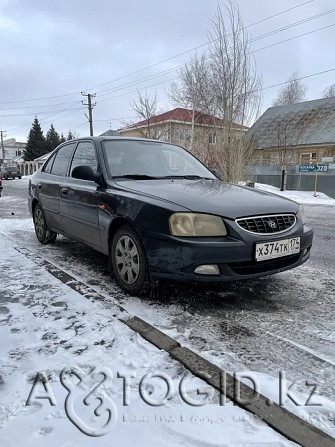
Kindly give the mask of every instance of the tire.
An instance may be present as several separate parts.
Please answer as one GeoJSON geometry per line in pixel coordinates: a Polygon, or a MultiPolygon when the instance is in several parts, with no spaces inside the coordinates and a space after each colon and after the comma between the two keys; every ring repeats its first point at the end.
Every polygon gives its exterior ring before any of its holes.
{"type": "Polygon", "coordinates": [[[45,245],[49,243],[53,243],[56,240],[57,234],[50,230],[48,228],[47,224],[42,207],[38,203],[34,209],[33,216],[36,237],[41,244],[45,245]]]}
{"type": "Polygon", "coordinates": [[[21,179],[21,176],[17,177],[20,179],[21,179]]]}
{"type": "Polygon", "coordinates": [[[130,225],[124,225],[117,230],[113,239],[110,252],[111,262],[115,279],[122,289],[129,294],[139,296],[147,284],[149,273],[147,258],[144,247],[138,235],[130,225]]]}

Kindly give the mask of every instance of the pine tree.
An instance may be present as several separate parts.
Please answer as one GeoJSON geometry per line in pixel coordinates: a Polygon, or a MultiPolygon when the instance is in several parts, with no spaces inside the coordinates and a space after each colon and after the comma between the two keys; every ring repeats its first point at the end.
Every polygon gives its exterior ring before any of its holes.
{"type": "Polygon", "coordinates": [[[47,133],[46,136],[46,143],[48,148],[48,152],[50,152],[56,148],[61,142],[61,139],[59,135],[52,124],[51,124],[50,128],[47,133]]]}
{"type": "Polygon", "coordinates": [[[48,151],[45,138],[39,122],[36,116],[33,122],[29,133],[26,146],[23,155],[25,161],[31,161],[47,153],[48,151]]]}
{"type": "Polygon", "coordinates": [[[63,133],[61,133],[60,139],[60,143],[62,143],[66,141],[66,138],[65,138],[63,133]]]}
{"type": "Polygon", "coordinates": [[[70,129],[67,136],[67,140],[71,140],[74,139],[74,135],[72,133],[70,129]]]}

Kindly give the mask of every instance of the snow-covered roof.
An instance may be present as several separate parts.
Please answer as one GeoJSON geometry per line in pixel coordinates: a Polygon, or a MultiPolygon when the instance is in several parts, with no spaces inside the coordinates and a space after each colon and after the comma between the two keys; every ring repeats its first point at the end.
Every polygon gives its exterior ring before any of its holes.
{"type": "Polygon", "coordinates": [[[335,97],[331,97],[289,105],[273,107],[269,108],[249,130],[246,135],[256,139],[258,149],[274,148],[278,147],[278,136],[282,139],[286,137],[288,146],[303,145],[328,144],[335,144],[335,97]]]}
{"type": "Polygon", "coordinates": [[[23,155],[19,155],[21,156],[18,156],[12,159],[12,161],[16,163],[20,163],[24,161],[23,155]]]}
{"type": "Polygon", "coordinates": [[[49,156],[53,151],[50,152],[39,157],[33,160],[36,162],[44,162],[49,156]]]}
{"type": "Polygon", "coordinates": [[[121,135],[118,131],[114,130],[109,130],[99,135],[100,136],[119,136],[121,135]]]}

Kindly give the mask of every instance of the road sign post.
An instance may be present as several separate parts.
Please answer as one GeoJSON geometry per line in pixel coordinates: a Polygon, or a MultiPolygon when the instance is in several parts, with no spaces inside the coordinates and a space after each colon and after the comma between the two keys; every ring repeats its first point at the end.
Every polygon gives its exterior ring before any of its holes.
{"type": "Polygon", "coordinates": [[[315,171],[315,177],[314,192],[314,197],[316,197],[317,187],[318,177],[318,173],[319,169],[318,168],[318,163],[317,166],[316,164],[317,168],[315,171]]]}

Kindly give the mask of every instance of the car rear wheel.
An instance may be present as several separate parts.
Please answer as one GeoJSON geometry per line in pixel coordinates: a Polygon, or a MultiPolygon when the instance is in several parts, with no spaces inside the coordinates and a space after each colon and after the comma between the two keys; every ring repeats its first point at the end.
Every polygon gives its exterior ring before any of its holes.
{"type": "Polygon", "coordinates": [[[124,225],[117,230],[113,239],[110,253],[113,270],[115,278],[122,289],[128,293],[134,295],[139,295],[142,291],[147,283],[148,277],[148,268],[145,250],[139,237],[133,228],[128,225],[124,225]]]}
{"type": "Polygon", "coordinates": [[[35,233],[37,238],[41,244],[45,244],[52,243],[56,240],[57,234],[52,231],[48,228],[47,224],[42,207],[41,207],[38,203],[34,209],[33,218],[34,216],[34,221],[35,233]]]}

